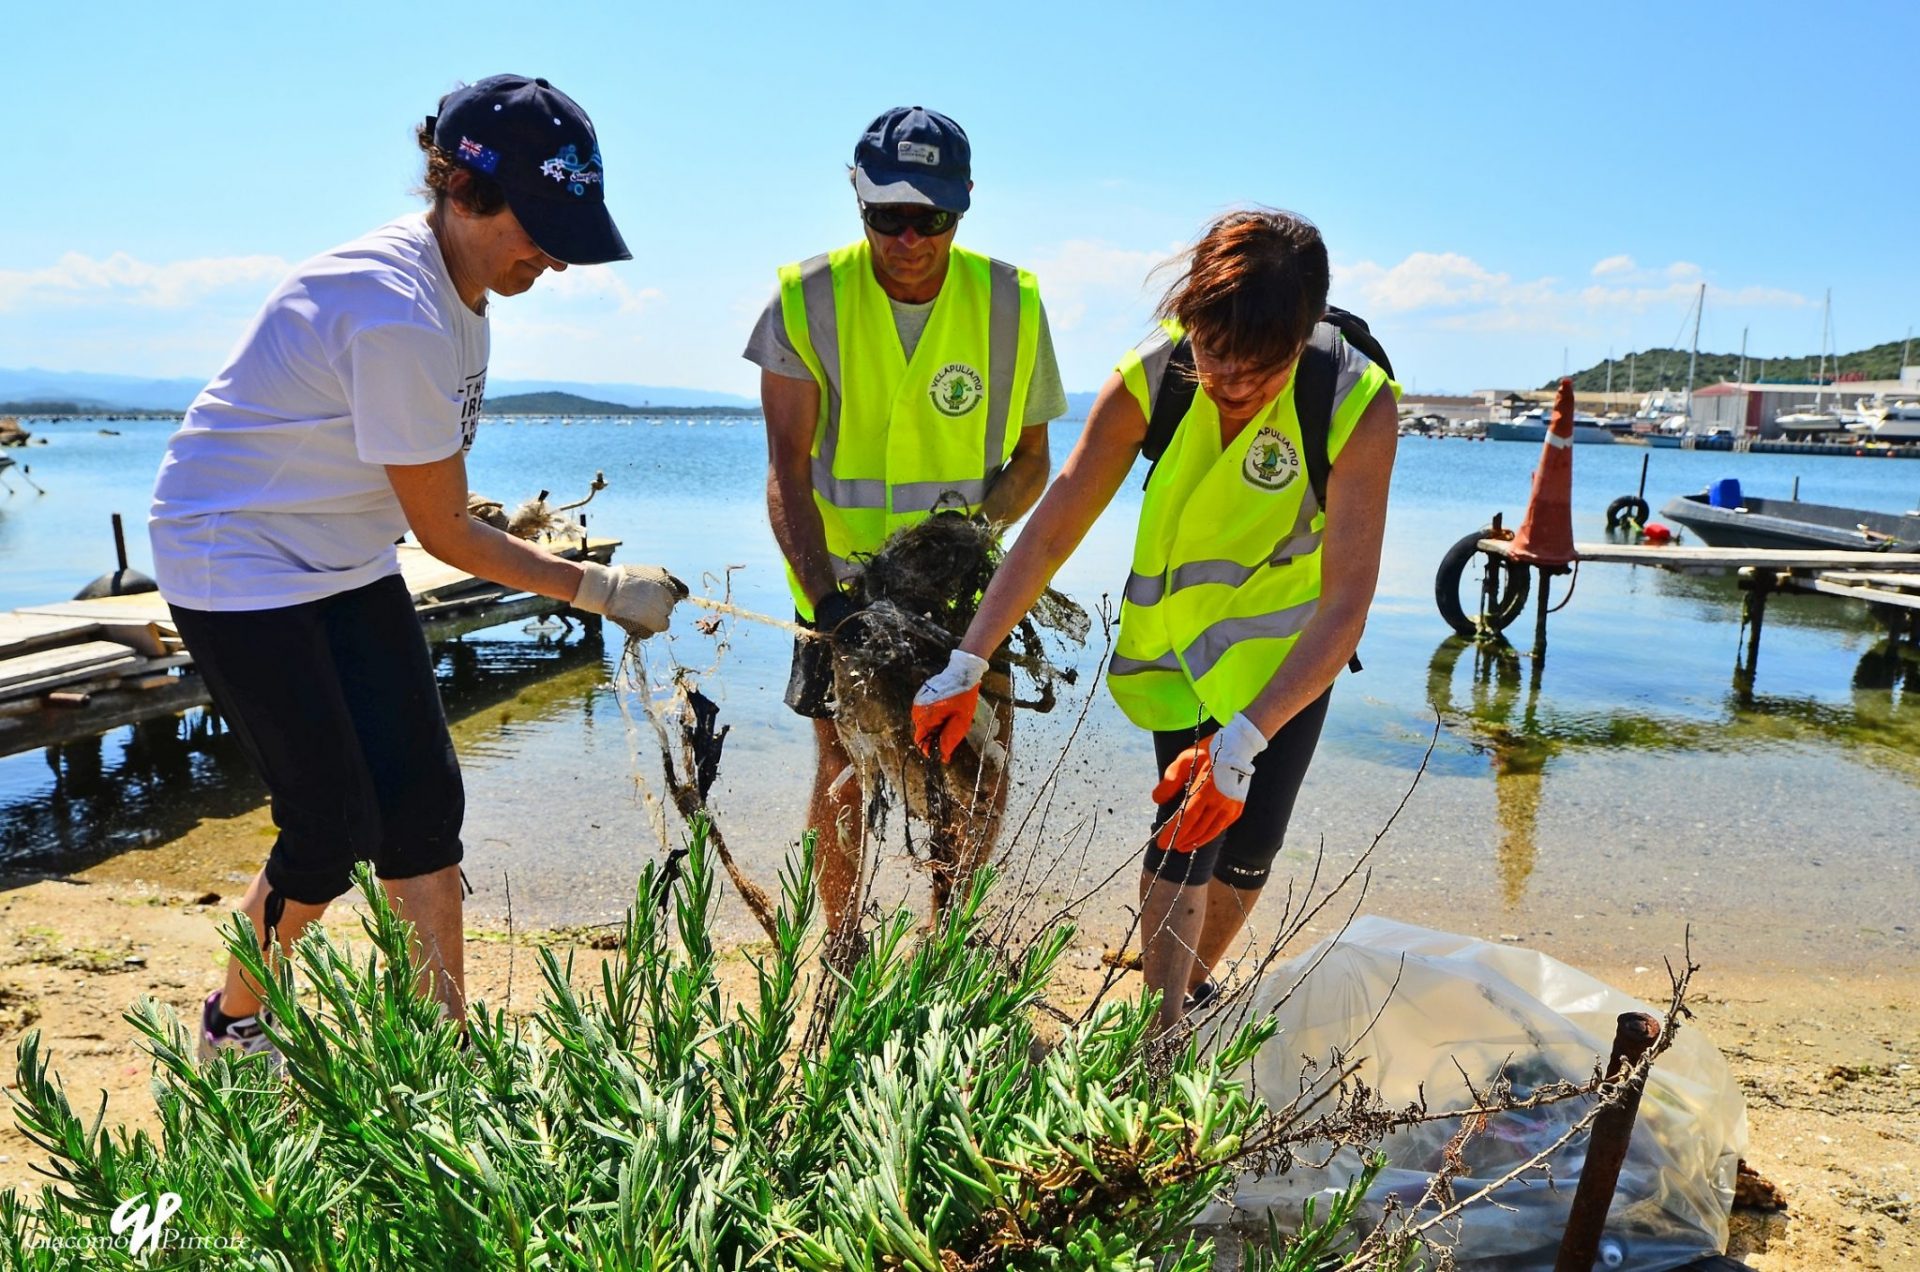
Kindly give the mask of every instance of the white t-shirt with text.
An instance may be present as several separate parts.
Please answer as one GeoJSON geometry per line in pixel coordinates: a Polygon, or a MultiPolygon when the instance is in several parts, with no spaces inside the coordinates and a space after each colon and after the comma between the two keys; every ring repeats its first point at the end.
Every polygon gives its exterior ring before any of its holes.
{"type": "Polygon", "coordinates": [[[149,519],[157,583],[169,604],[197,610],[246,611],[302,604],[362,586],[398,570],[394,544],[409,528],[382,466],[422,464],[447,458],[471,444],[482,402],[489,351],[489,320],[460,301],[425,215],[414,213],[304,262],[271,295],[223,369],[193,402],[161,465],[149,519]]]}

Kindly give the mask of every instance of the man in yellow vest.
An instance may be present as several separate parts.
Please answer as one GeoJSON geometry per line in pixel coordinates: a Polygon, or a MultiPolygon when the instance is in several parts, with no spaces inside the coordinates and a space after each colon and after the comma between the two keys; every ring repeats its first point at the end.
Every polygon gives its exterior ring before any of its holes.
{"type": "MultiPolygon", "coordinates": [[[[1065,412],[1066,401],[1033,275],[955,245],[955,232],[971,201],[970,146],[964,130],[946,115],[917,107],[891,109],[872,122],[856,146],[851,178],[866,234],[859,242],[781,269],[779,289],[758,322],[744,355],[762,369],[761,393],[770,457],[768,516],[786,562],[799,621],[829,634],[854,610],[840,586],[891,534],[942,509],[976,514],[1001,527],[1020,519],[1035,503],[1050,473],[1046,423],[1065,412]]],[[[825,640],[797,639],[786,703],[813,720],[817,759],[808,822],[819,831],[819,887],[827,922],[834,932],[848,931],[858,913],[864,798],[832,723],[830,648],[825,640]]]]}

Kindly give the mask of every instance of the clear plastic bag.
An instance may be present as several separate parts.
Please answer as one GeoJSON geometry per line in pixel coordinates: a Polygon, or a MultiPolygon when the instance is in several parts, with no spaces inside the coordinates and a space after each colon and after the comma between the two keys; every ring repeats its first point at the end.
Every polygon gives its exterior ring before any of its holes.
{"type": "MultiPolygon", "coordinates": [[[[1425,1096],[1430,1111],[1468,1107],[1471,1098],[1455,1062],[1482,1088],[1504,1067],[1518,1097],[1550,1081],[1586,1082],[1611,1051],[1618,1014],[1649,1009],[1626,994],[1538,952],[1369,917],[1265,977],[1255,989],[1254,1012],[1267,1012],[1304,975],[1306,979],[1279,1010],[1279,1032],[1252,1064],[1254,1085],[1270,1106],[1284,1105],[1301,1091],[1310,1057],[1322,1067],[1335,1049],[1363,1065],[1358,1074],[1393,1108],[1425,1096]]],[[[1688,1025],[1652,1069],[1610,1212],[1598,1266],[1658,1272],[1725,1249],[1738,1158],[1747,1144],[1744,1099],[1720,1053],[1699,1030],[1688,1025]]],[[[1550,1158],[1552,1183],[1533,1173],[1436,1230],[1433,1237],[1453,1247],[1459,1267],[1485,1270],[1551,1268],[1587,1149],[1583,1133],[1550,1158]]],[[[1309,1147],[1283,1177],[1243,1176],[1230,1204],[1215,1204],[1202,1222],[1263,1227],[1270,1213],[1284,1229],[1296,1227],[1306,1199],[1344,1186],[1361,1171],[1358,1152],[1342,1148],[1322,1170],[1311,1166],[1327,1154],[1309,1147]]],[[[1465,1147],[1468,1174],[1452,1182],[1453,1195],[1463,1199],[1555,1141],[1592,1105],[1588,1097],[1496,1116],[1465,1147]]],[[[1368,1193],[1366,1210],[1376,1217],[1390,1195],[1406,1210],[1419,1202],[1459,1122],[1450,1119],[1396,1131],[1381,1145],[1388,1162],[1368,1193]]]]}

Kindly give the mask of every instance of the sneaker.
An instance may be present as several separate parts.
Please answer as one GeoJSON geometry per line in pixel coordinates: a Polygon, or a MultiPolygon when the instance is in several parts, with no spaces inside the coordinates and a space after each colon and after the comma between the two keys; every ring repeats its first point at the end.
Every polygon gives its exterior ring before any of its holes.
{"type": "Polygon", "coordinates": [[[1204,980],[1186,996],[1185,1009],[1189,1014],[1202,1010],[1215,1000],[1219,994],[1219,988],[1210,980],[1204,980]]]}
{"type": "Polygon", "coordinates": [[[256,1014],[230,1019],[223,1030],[216,1034],[213,1024],[220,999],[220,991],[216,990],[208,996],[203,1005],[200,1035],[199,1058],[202,1063],[209,1062],[220,1050],[236,1050],[244,1054],[267,1052],[277,1063],[278,1055],[256,1014]]]}

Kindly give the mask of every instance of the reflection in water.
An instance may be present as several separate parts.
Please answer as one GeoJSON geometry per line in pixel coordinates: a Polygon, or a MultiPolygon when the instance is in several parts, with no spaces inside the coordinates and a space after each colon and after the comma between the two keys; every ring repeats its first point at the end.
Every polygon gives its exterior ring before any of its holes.
{"type": "MultiPolygon", "coordinates": [[[[181,837],[205,820],[235,817],[262,804],[267,795],[248,765],[236,738],[210,710],[195,710],[180,716],[148,720],[102,736],[44,749],[47,779],[14,784],[0,804],[0,863],[57,869],[80,869],[132,848],[154,848],[181,837]]],[[[500,734],[529,721],[591,714],[590,698],[604,681],[604,646],[597,627],[562,640],[464,637],[436,647],[437,672],[456,747],[463,754],[489,754],[500,734]]]]}
{"type": "Polygon", "coordinates": [[[1501,838],[1496,853],[1504,900],[1511,907],[1521,901],[1536,863],[1538,818],[1549,764],[1563,753],[1618,750],[1690,752],[1735,752],[1780,745],[1837,744],[1846,757],[1920,785],[1920,646],[1886,639],[1866,650],[1855,669],[1850,707],[1839,707],[1810,699],[1729,691],[1724,700],[1725,719],[1706,721],[1623,710],[1558,710],[1543,704],[1538,665],[1503,642],[1483,644],[1451,635],[1437,648],[1429,664],[1428,699],[1448,729],[1489,755],[1501,838]],[[1455,699],[1459,663],[1467,650],[1473,651],[1466,702],[1455,699]]]}

